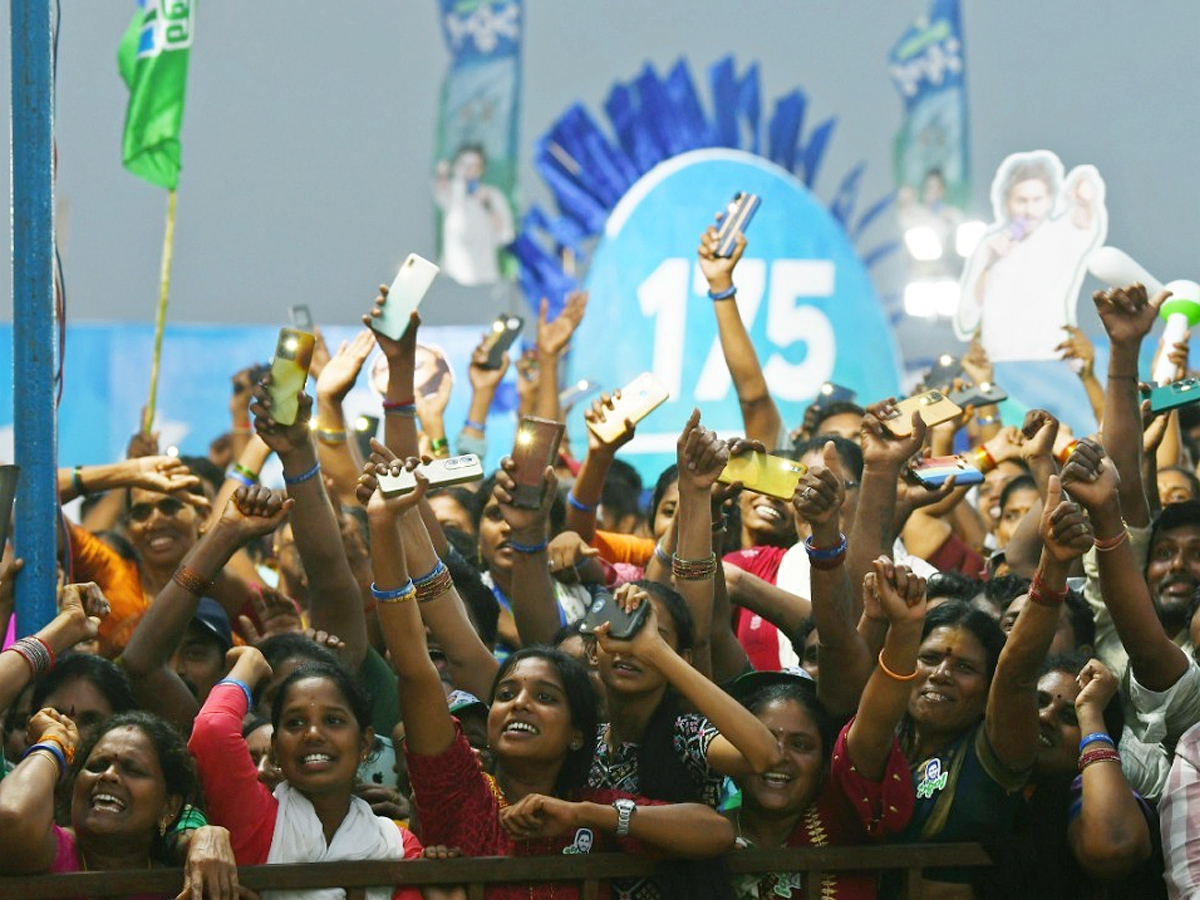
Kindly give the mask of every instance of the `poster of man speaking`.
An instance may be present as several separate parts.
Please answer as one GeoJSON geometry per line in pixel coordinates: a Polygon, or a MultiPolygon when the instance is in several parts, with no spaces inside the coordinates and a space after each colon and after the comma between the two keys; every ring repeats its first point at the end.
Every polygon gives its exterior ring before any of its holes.
{"type": "Polygon", "coordinates": [[[968,341],[978,332],[986,352],[994,362],[1057,359],[1064,326],[1076,324],[1076,302],[1090,253],[1104,242],[1107,231],[1104,184],[1094,165],[1079,165],[1064,175],[1063,163],[1052,151],[1040,150],[1009,155],[999,166],[990,191],[995,221],[968,260],[961,282],[961,299],[955,321],[956,335],[968,341]]]}

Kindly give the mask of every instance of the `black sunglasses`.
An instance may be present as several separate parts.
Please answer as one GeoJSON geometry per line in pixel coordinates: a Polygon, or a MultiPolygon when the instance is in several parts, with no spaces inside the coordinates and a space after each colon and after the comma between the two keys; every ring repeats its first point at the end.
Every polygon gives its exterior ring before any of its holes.
{"type": "Polygon", "coordinates": [[[186,505],[183,501],[170,497],[165,497],[153,503],[139,503],[130,507],[128,515],[134,521],[143,522],[148,520],[156,508],[164,517],[175,517],[186,505]]]}

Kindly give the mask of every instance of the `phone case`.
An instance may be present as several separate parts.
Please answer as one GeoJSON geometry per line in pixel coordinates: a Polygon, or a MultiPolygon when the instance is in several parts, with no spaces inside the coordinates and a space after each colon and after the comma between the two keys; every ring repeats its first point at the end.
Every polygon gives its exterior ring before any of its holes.
{"type": "Polygon", "coordinates": [[[393,340],[399,340],[409,326],[412,313],[416,311],[440,270],[438,266],[415,254],[410,254],[404,262],[390,288],[380,316],[372,321],[373,330],[393,340]]]}
{"type": "Polygon", "coordinates": [[[914,411],[919,412],[924,423],[928,426],[936,425],[950,420],[960,415],[963,410],[939,391],[931,390],[897,402],[893,415],[884,418],[883,423],[892,434],[899,437],[905,437],[912,433],[911,415],[914,411]]]}
{"type": "Polygon", "coordinates": [[[800,478],[807,470],[807,466],[797,461],[756,451],[752,451],[731,458],[718,478],[720,482],[727,484],[739,482],[748,490],[791,502],[800,478]]]}
{"type": "Polygon", "coordinates": [[[559,393],[559,405],[567,412],[576,404],[599,391],[600,387],[597,383],[587,379],[583,379],[576,383],[570,385],[559,393]]]}
{"type": "Polygon", "coordinates": [[[612,443],[625,433],[625,419],[631,420],[635,425],[669,398],[669,391],[656,380],[652,373],[647,372],[640,375],[620,391],[620,397],[615,399],[611,410],[605,409],[605,419],[601,422],[588,422],[587,426],[597,438],[606,443],[612,443]]]}
{"type": "Polygon", "coordinates": [[[1000,403],[1008,398],[1006,391],[994,384],[985,382],[978,385],[973,385],[947,395],[952,402],[961,408],[968,406],[978,407],[1000,403]]]}
{"type": "Polygon", "coordinates": [[[313,321],[310,309],[307,305],[294,305],[289,308],[289,317],[292,327],[300,331],[309,332],[313,332],[313,321]]]}
{"type": "Polygon", "coordinates": [[[1147,392],[1152,412],[1159,412],[1194,403],[1200,402],[1200,379],[1194,378],[1187,378],[1166,385],[1153,387],[1147,392]]]}
{"type": "Polygon", "coordinates": [[[627,613],[616,603],[612,594],[605,592],[593,602],[579,626],[579,631],[584,634],[594,634],[597,628],[607,622],[611,623],[608,635],[616,640],[629,640],[640,630],[648,614],[649,603],[645,600],[631,613],[627,613]]]}
{"type": "Polygon", "coordinates": [[[718,218],[718,247],[715,254],[719,257],[731,257],[736,245],[736,237],[747,229],[761,201],[757,195],[739,192],[718,218]]]}
{"type": "Polygon", "coordinates": [[[959,456],[947,456],[945,457],[930,457],[911,467],[910,472],[917,481],[928,488],[937,488],[942,486],[949,477],[954,476],[956,486],[970,485],[982,483],[984,479],[983,472],[959,456]]]}
{"type": "Polygon", "coordinates": [[[488,356],[483,368],[493,370],[501,368],[503,354],[509,349],[523,328],[524,321],[520,316],[501,315],[496,318],[484,343],[488,356]]]}
{"type": "Polygon", "coordinates": [[[315,340],[312,334],[285,327],[280,332],[275,353],[271,365],[271,383],[270,387],[271,407],[271,416],[278,424],[290,426],[295,423],[298,412],[298,395],[306,383],[315,340]]]}
{"type": "MultiPolygon", "coordinates": [[[[482,480],[484,473],[480,458],[473,454],[464,454],[459,456],[433,460],[417,467],[427,479],[430,487],[445,487],[482,480]]],[[[403,469],[398,475],[386,475],[378,477],[379,488],[385,497],[395,496],[408,493],[416,489],[417,484],[414,474],[403,469]]]]}
{"type": "Polygon", "coordinates": [[[546,467],[554,464],[565,428],[563,423],[531,416],[520,418],[515,438],[512,458],[516,465],[513,505],[519,508],[536,509],[542,504],[545,485],[543,475],[546,467]]]}

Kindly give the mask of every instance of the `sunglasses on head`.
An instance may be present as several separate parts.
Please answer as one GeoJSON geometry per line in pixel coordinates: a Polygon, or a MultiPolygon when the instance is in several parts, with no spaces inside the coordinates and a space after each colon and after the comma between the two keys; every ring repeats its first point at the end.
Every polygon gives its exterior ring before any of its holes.
{"type": "Polygon", "coordinates": [[[148,520],[156,508],[164,517],[174,517],[187,505],[181,500],[171,497],[165,497],[153,503],[145,502],[132,505],[129,510],[129,516],[133,521],[142,522],[148,520]]]}

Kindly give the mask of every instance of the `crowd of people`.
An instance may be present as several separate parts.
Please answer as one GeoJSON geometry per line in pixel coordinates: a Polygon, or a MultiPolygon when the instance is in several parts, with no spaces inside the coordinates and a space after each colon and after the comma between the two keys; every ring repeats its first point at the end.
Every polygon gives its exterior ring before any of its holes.
{"type": "MultiPolygon", "coordinates": [[[[1200,424],[1186,408],[1154,416],[1140,402],[1138,357],[1164,299],[1135,284],[1094,296],[1111,347],[1106,381],[1081,367],[1102,424],[1098,435],[1076,437],[1045,409],[1006,424],[998,407],[969,408],[947,423],[897,422],[895,397],[866,406],[817,399],[796,428],[781,418],[737,309],[734,271],[746,245],[721,258],[710,228],[698,254],[744,419],[744,436],[723,440],[694,414],[680,427],[676,459],[648,492],[620,452],[637,430],[631,420],[610,443],[588,430],[586,447],[564,445],[532,501],[511,457],[482,482],[432,489],[418,465],[451,454],[445,394],[414,394],[419,318],[395,341],[368,327],[388,303],[382,287],[358,337],[331,353],[317,345],[314,396],[302,393],[293,425],[272,419],[269,374],[248,369],[235,375],[230,431],[213,439],[208,458],[160,455],[154,434],[135,435],[126,461],[59,470],[60,501],[84,498],[79,523],[63,521],[58,615],[0,653],[0,708],[5,710],[0,810],[0,875],[184,867],[183,897],[243,897],[237,865],[626,851],[674,860],[649,877],[611,882],[620,898],[1190,898],[1200,883],[1200,561],[1200,424]],[[731,874],[725,860],[740,849],[881,844],[979,842],[995,863],[982,869],[927,868],[917,886],[875,872],[731,874]],[[341,404],[377,344],[388,364],[382,435],[366,456],[346,427],[341,404]],[[764,450],[805,464],[793,496],[784,500],[719,480],[730,459],[764,450]],[[912,467],[927,455],[959,455],[983,473],[982,483],[923,487],[912,467]],[[284,491],[261,486],[258,475],[272,453],[283,464],[284,491]],[[416,489],[385,492],[380,479],[409,473],[416,489]],[[581,618],[608,605],[614,615],[581,631],[581,618]],[[617,612],[642,626],[616,632],[617,612]]],[[[551,322],[544,310],[521,361],[520,413],[562,422],[558,368],[588,302],[577,294],[551,322]]],[[[468,364],[471,406],[452,450],[486,455],[486,415],[510,361],[489,369],[482,344],[468,364]]],[[[578,897],[576,883],[492,884],[489,898],[578,897]]],[[[975,344],[964,357],[957,385],[992,381],[987,355],[975,344]]],[[[8,548],[0,573],[0,610],[9,618],[21,563],[8,548]]],[[[465,889],[378,886],[367,897],[465,897],[465,889]]],[[[584,415],[592,423],[619,414],[606,393],[584,415]]],[[[341,891],[272,891],[272,898],[335,898],[341,891]]],[[[1083,336],[1070,334],[1062,352],[1091,361],[1083,336]]],[[[1165,348],[1186,373],[1186,347],[1165,348]]]]}

